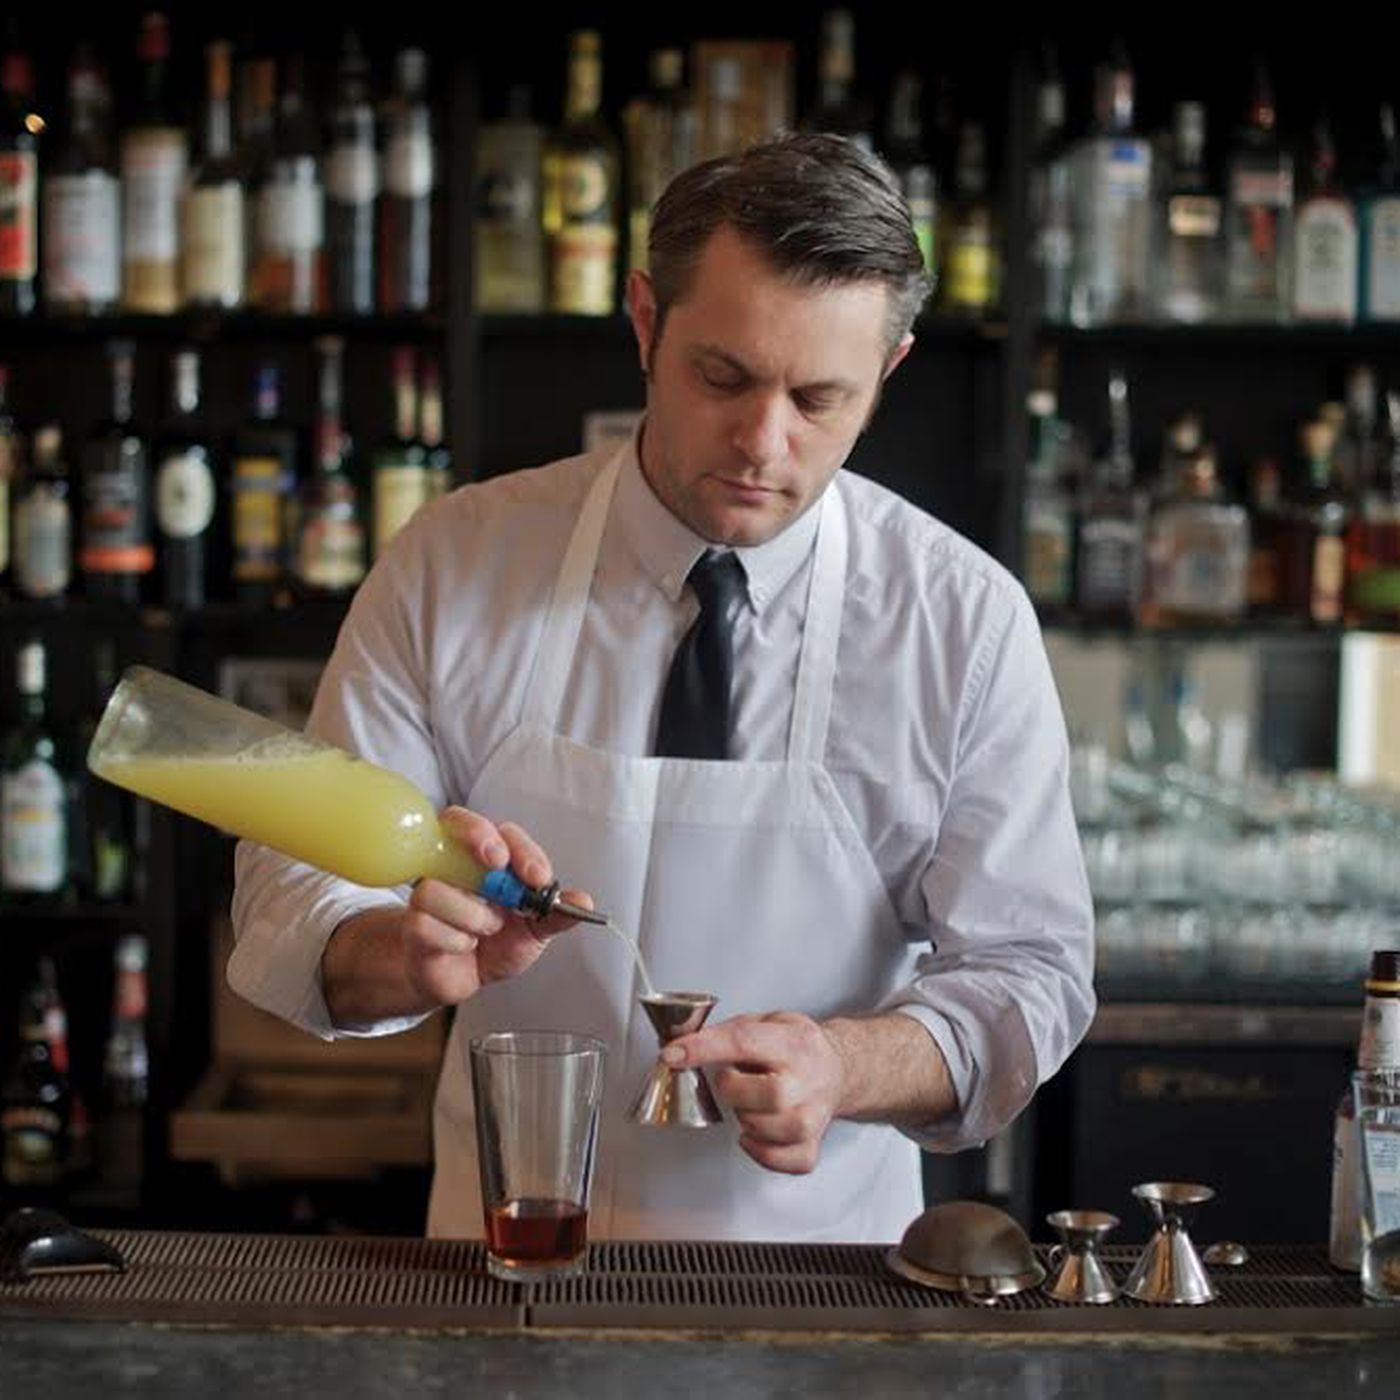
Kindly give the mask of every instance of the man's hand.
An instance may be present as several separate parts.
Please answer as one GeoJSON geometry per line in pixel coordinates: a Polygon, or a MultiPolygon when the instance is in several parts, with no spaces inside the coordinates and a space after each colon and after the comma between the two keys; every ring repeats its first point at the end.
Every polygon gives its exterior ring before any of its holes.
{"type": "MultiPolygon", "coordinates": [[[[322,956],[322,986],[333,1023],[346,1026],[423,1013],[467,1000],[485,985],[523,972],[537,960],[549,939],[573,924],[562,915],[536,921],[500,908],[468,890],[438,880],[423,880],[414,888],[407,907],[373,908],[346,920],[336,929],[322,956]]],[[[440,814],[444,829],[485,869],[511,868],[526,884],[543,885],[554,879],[547,854],[524,830],[512,823],[495,824],[466,808],[449,807],[440,814]]],[[[565,890],[562,897],[587,909],[594,906],[586,891],[565,890]]]]}
{"type": "Polygon", "coordinates": [[[734,1110],[742,1130],[739,1145],[759,1164],[771,1170],[793,1174],[810,1173],[817,1164],[821,1143],[845,1096],[847,1068],[837,1044],[824,1027],[806,1015],[776,1011],[764,1016],[742,1015],[681,1038],[666,1047],[661,1058],[674,1068],[727,1065],[711,1078],[718,1098],[734,1110]]]}

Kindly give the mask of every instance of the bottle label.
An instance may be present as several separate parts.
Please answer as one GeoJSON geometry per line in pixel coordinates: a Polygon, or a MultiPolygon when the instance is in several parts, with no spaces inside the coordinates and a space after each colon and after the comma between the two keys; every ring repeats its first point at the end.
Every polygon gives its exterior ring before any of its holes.
{"type": "Polygon", "coordinates": [[[562,158],[559,170],[560,206],[564,219],[582,222],[607,220],[611,194],[608,165],[604,160],[588,155],[573,155],[562,158]]]}
{"type": "Polygon", "coordinates": [[[1400,1130],[1391,1123],[1369,1122],[1362,1118],[1359,1123],[1362,1156],[1365,1170],[1365,1195],[1369,1206],[1365,1221],[1367,1232],[1373,1239],[1400,1230],[1400,1130]]]}
{"type": "Polygon", "coordinates": [[[1345,557],[1344,541],[1338,536],[1319,535],[1314,543],[1312,577],[1310,596],[1310,615],[1313,622],[1330,623],[1340,620],[1342,610],[1345,557]]]}
{"type": "Polygon", "coordinates": [[[1357,230],[1350,205],[1340,200],[1320,199],[1311,202],[1299,212],[1295,232],[1295,312],[1300,317],[1349,321],[1355,318],[1357,283],[1357,230]]]}
{"type": "Polygon", "coordinates": [[[3,838],[0,842],[3,864],[0,877],[6,890],[51,894],[63,888],[67,864],[64,781],[50,763],[35,758],[0,780],[0,811],[3,815],[3,838]]]}
{"type": "Polygon", "coordinates": [[[1149,188],[1151,165],[1150,149],[1145,142],[1137,140],[1110,140],[1103,154],[1104,190],[1110,198],[1128,201],[1136,201],[1146,198],[1149,188]]]}
{"type": "Polygon", "coordinates": [[[1165,509],[1150,531],[1146,553],[1148,578],[1147,593],[1153,603],[1167,610],[1218,617],[1236,615],[1244,609],[1248,585],[1247,527],[1242,516],[1208,507],[1197,511],[1188,506],[1165,509]]]}
{"type": "Polygon", "coordinates": [[[387,142],[384,157],[383,180],[385,191],[392,196],[407,199],[426,198],[432,191],[434,180],[434,152],[430,133],[421,131],[395,132],[387,142]]]}
{"type": "Polygon", "coordinates": [[[1142,533],[1134,522],[1106,519],[1090,519],[1081,526],[1079,557],[1079,601],[1086,609],[1121,611],[1132,607],[1136,601],[1141,563],[1142,533]]]}
{"type": "Polygon", "coordinates": [[[177,539],[192,539],[208,529],[213,517],[215,505],[215,486],[208,459],[203,449],[196,448],[164,457],[158,469],[156,483],[156,514],[160,532],[165,536],[177,539]]]}
{"type": "Polygon", "coordinates": [[[1362,1028],[1358,1050],[1358,1068],[1365,1070],[1400,1070],[1400,997],[1368,995],[1364,1005],[1362,1028]]]}
{"type": "Polygon", "coordinates": [[[310,181],[287,181],[272,184],[263,190],[259,202],[259,235],[262,250],[275,256],[291,256],[315,252],[322,247],[324,239],[323,204],[320,186],[310,181]]]}
{"type": "Polygon", "coordinates": [[[121,164],[123,192],[123,258],[125,262],[177,263],[179,249],[179,207],[186,174],[186,143],[184,133],[176,128],[146,128],[129,132],[123,142],[121,164]]]}
{"type": "Polygon", "coordinates": [[[1233,203],[1243,211],[1250,206],[1260,206],[1272,211],[1291,207],[1293,195],[1292,171],[1285,167],[1272,170],[1258,170],[1236,169],[1233,180],[1233,203]]]}
{"type": "Polygon", "coordinates": [[[1024,567],[1027,590],[1037,603],[1063,605],[1070,601],[1071,561],[1071,524],[1068,512],[1052,504],[1032,500],[1026,506],[1024,567]]]}
{"type": "Polygon", "coordinates": [[[965,233],[957,237],[948,251],[947,296],[950,305],[973,309],[987,308],[993,300],[994,257],[990,242],[985,235],[969,236],[965,233]]]}
{"type": "Polygon", "coordinates": [[[193,188],[187,194],[184,206],[183,288],[185,300],[227,306],[237,306],[243,299],[245,272],[243,188],[236,182],[231,181],[217,187],[193,188]]]}
{"type": "Polygon", "coordinates": [[[336,517],[321,515],[307,521],[302,532],[300,554],[300,574],[304,582],[314,588],[330,591],[346,591],[358,585],[364,574],[364,541],[361,526],[351,517],[336,517]]]}
{"type": "Polygon", "coordinates": [[[100,306],[114,304],[120,296],[120,188],[117,179],[105,171],[93,170],[78,176],[47,176],[43,185],[43,280],[45,297],[51,304],[84,303],[100,306]]]}
{"type": "Polygon", "coordinates": [[[377,557],[393,537],[432,495],[431,472],[424,466],[395,463],[378,469],[375,474],[373,486],[374,516],[374,548],[377,557]]]}
{"type": "Polygon", "coordinates": [[[1212,196],[1174,196],[1168,202],[1168,227],[1173,238],[1190,239],[1214,239],[1219,233],[1221,222],[1220,202],[1212,196]]]}
{"type": "Polygon", "coordinates": [[[11,1185],[31,1185],[52,1184],[59,1179],[62,1169],[62,1121],[54,1111],[41,1105],[13,1105],[0,1114],[0,1135],[4,1142],[3,1177],[11,1185]]]}
{"type": "Polygon", "coordinates": [[[83,529],[79,565],[84,572],[107,574],[147,574],[154,566],[154,549],[148,534],[144,485],[145,460],[139,449],[125,453],[118,461],[90,461],[84,477],[83,529]]]}
{"type": "Polygon", "coordinates": [[[344,143],[333,148],[326,165],[326,192],[329,199],[341,204],[360,206],[371,204],[379,193],[379,174],[376,153],[372,145],[360,143],[344,143]]]}
{"type": "Polygon", "coordinates": [[[233,471],[233,501],[234,579],[240,582],[271,582],[279,578],[283,540],[282,463],[274,458],[247,457],[235,460],[233,471]]]}
{"type": "Polygon", "coordinates": [[[19,590],[30,598],[45,598],[59,596],[67,590],[71,577],[71,517],[69,505],[65,498],[43,487],[36,487],[16,504],[14,524],[14,569],[19,590]]]}
{"type": "Polygon", "coordinates": [[[553,243],[553,283],[552,310],[563,313],[609,315],[614,310],[614,283],[617,237],[616,230],[607,224],[567,225],[556,234],[553,243]]]}
{"type": "Polygon", "coordinates": [[[1400,320],[1400,196],[1377,199],[1370,208],[1367,268],[1367,314],[1373,319],[1400,320]]]}
{"type": "Polygon", "coordinates": [[[37,157],[32,151],[0,152],[0,279],[24,281],[35,277],[37,257],[37,157]]]}

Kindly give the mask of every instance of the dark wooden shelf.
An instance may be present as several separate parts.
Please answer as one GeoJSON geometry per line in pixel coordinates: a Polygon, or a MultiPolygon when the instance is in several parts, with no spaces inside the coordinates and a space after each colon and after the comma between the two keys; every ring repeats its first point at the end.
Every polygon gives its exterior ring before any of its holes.
{"type": "Polygon", "coordinates": [[[1245,349],[1271,351],[1321,350],[1326,351],[1400,350],[1400,323],[1362,323],[1350,326],[1300,323],[1218,323],[1195,325],[1160,323],[1125,324],[1083,328],[1066,324],[1042,323],[1037,331],[1042,342],[1064,348],[1086,348],[1211,351],[1232,352],[1245,349]]]}
{"type": "Polygon", "coordinates": [[[216,601],[194,611],[172,611],[146,604],[130,605],[72,597],[56,601],[0,600],[0,632],[27,627],[36,629],[129,627],[161,632],[177,631],[192,633],[232,629],[253,625],[278,630],[339,626],[349,606],[349,598],[314,598],[267,606],[216,601]]]}
{"type": "Polygon", "coordinates": [[[1280,640],[1309,642],[1334,647],[1342,637],[1352,632],[1400,634],[1400,627],[1354,626],[1324,626],[1283,620],[1249,619],[1236,623],[1186,625],[1172,627],[1095,621],[1067,615],[1042,614],[1040,620],[1043,631],[1092,638],[1171,642],[1206,642],[1280,640]]]}
{"type": "Polygon", "coordinates": [[[43,903],[21,903],[0,899],[0,924],[8,935],[25,929],[98,931],[108,933],[145,925],[147,918],[146,912],[140,905],[73,902],[43,903]]]}
{"type": "Polygon", "coordinates": [[[437,313],[377,314],[362,316],[336,314],[282,315],[250,311],[184,310],[167,315],[117,313],[85,317],[38,314],[25,317],[0,317],[0,344],[66,343],[123,338],[138,340],[213,342],[221,339],[242,340],[299,338],[308,340],[323,335],[340,335],[348,338],[430,340],[445,336],[445,320],[437,313]]]}

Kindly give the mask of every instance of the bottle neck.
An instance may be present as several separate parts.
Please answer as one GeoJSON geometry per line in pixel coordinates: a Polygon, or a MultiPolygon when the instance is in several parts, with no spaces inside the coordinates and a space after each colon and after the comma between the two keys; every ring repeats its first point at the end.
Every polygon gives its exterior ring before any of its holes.
{"type": "Polygon", "coordinates": [[[595,54],[581,54],[575,56],[571,62],[566,117],[572,123],[590,121],[596,117],[601,101],[601,59],[595,54]]]}

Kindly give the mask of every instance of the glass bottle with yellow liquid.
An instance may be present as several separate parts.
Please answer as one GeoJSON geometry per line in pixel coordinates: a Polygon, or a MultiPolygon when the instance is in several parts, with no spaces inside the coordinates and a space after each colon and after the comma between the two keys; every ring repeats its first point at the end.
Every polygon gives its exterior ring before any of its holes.
{"type": "Polygon", "coordinates": [[[541,888],[526,885],[507,869],[484,870],[446,833],[430,800],[407,778],[147,667],[129,666],[104,710],[86,759],[95,775],[155,802],[360,885],[387,888],[431,877],[473,890],[497,904],[535,917],[557,912],[578,920],[605,925],[606,917],[562,900],[557,882],[541,888]]]}
{"type": "Polygon", "coordinates": [[[595,31],[580,31],[571,37],[568,87],[564,123],[547,144],[544,160],[544,193],[542,218],[549,250],[549,308],[552,312],[606,316],[614,312],[618,241],[618,146],[614,134],[599,115],[602,91],[601,40],[595,31]]]}

